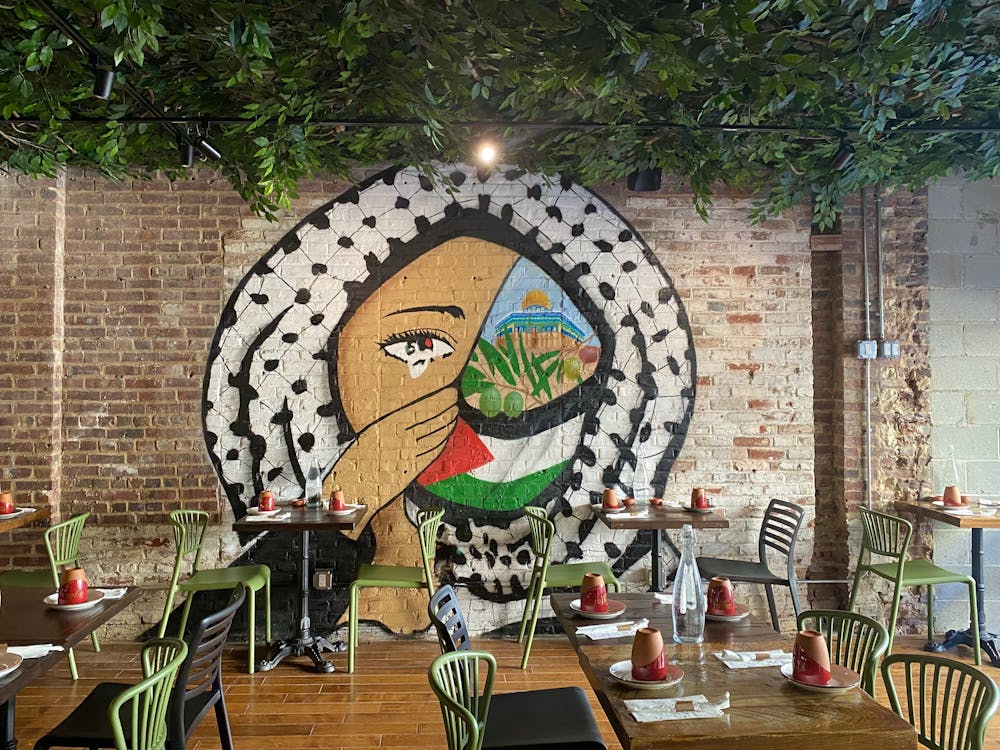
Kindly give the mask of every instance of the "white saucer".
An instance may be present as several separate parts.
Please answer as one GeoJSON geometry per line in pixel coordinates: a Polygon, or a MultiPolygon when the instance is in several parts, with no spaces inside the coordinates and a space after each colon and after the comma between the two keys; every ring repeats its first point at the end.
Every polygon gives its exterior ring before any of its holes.
{"type": "Polygon", "coordinates": [[[831,683],[826,686],[820,686],[795,680],[792,676],[793,664],[789,663],[780,667],[781,674],[792,684],[801,689],[808,691],[833,695],[845,693],[858,687],[862,681],[860,675],[845,667],[835,664],[831,666],[831,683]]]}
{"type": "Polygon", "coordinates": [[[624,660],[611,665],[609,671],[613,679],[620,683],[637,689],[656,690],[663,689],[674,686],[682,680],[685,674],[682,669],[674,664],[667,664],[667,675],[665,679],[660,681],[647,681],[637,680],[632,677],[632,664],[630,660],[624,660]]]}
{"type": "Polygon", "coordinates": [[[703,508],[694,508],[696,507],[682,505],[681,507],[684,511],[693,513],[702,514],[706,514],[712,512],[713,507],[703,508]]]}
{"type": "Polygon", "coordinates": [[[103,591],[92,588],[88,590],[88,601],[77,604],[70,604],[62,605],[58,604],[58,593],[54,593],[47,596],[43,600],[46,605],[54,609],[67,611],[71,611],[88,609],[97,605],[104,599],[105,595],[103,591]]]}
{"type": "Polygon", "coordinates": [[[0,654],[0,678],[12,672],[20,666],[23,660],[21,656],[16,654],[4,652],[0,654]]]}
{"type": "Polygon", "coordinates": [[[619,506],[612,508],[607,508],[602,505],[604,504],[593,504],[592,507],[594,511],[602,511],[608,513],[619,513],[627,511],[629,509],[623,504],[619,504],[619,506]]]}
{"type": "Polygon", "coordinates": [[[344,516],[352,514],[357,510],[366,507],[362,504],[355,504],[345,503],[345,509],[340,511],[329,509],[327,510],[328,514],[336,516],[344,516]]]}
{"type": "Polygon", "coordinates": [[[707,612],[705,616],[707,621],[728,622],[737,622],[742,620],[749,616],[750,610],[747,605],[736,603],[737,614],[731,615],[714,614],[707,612]]]}
{"type": "Polygon", "coordinates": [[[570,602],[570,609],[576,614],[586,619],[603,620],[610,620],[619,617],[625,612],[626,608],[625,603],[619,601],[608,599],[608,611],[604,613],[589,612],[581,610],[581,599],[575,599],[570,602]]]}
{"type": "Polygon", "coordinates": [[[247,509],[249,515],[257,515],[266,517],[275,515],[281,512],[282,509],[278,508],[268,511],[263,511],[256,507],[251,507],[247,509]]]}

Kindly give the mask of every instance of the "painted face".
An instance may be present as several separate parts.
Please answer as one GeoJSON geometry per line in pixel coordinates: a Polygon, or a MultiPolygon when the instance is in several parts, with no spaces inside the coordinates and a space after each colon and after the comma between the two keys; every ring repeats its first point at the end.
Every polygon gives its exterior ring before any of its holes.
{"type": "Polygon", "coordinates": [[[338,381],[347,418],[356,430],[361,430],[376,420],[458,381],[497,293],[519,256],[505,247],[479,239],[461,237],[447,241],[416,259],[388,280],[361,305],[343,329],[338,342],[338,381]]]}

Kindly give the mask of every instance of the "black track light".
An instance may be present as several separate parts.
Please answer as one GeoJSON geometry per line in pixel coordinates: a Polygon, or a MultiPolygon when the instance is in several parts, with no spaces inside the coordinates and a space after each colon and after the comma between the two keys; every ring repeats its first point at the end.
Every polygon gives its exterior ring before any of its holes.
{"type": "Polygon", "coordinates": [[[185,140],[181,140],[179,143],[180,163],[182,167],[189,168],[194,165],[195,157],[195,146],[191,143],[185,140]]]}
{"type": "Polygon", "coordinates": [[[197,140],[196,145],[199,151],[207,157],[214,160],[217,160],[223,158],[221,154],[207,138],[202,137],[197,140]]]}
{"type": "Polygon", "coordinates": [[[831,165],[832,170],[837,171],[843,170],[853,159],[855,154],[855,150],[847,141],[841,143],[841,146],[833,158],[831,165]]]}
{"type": "Polygon", "coordinates": [[[657,167],[649,167],[635,171],[627,177],[627,186],[629,190],[636,192],[653,192],[659,190],[661,186],[662,172],[661,168],[657,167]]]}
{"type": "Polygon", "coordinates": [[[115,74],[114,70],[108,69],[95,68],[94,73],[94,78],[93,93],[96,98],[103,100],[109,100],[115,80],[115,74]]]}

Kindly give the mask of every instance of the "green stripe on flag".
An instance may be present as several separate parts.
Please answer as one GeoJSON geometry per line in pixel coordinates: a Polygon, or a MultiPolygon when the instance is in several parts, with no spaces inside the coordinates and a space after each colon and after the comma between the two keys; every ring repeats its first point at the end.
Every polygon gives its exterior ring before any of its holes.
{"type": "Polygon", "coordinates": [[[428,485],[425,489],[439,497],[461,505],[492,511],[507,511],[521,508],[533,500],[558,476],[570,460],[566,460],[547,469],[532,473],[512,481],[499,483],[488,482],[477,478],[469,474],[462,474],[428,485]]]}

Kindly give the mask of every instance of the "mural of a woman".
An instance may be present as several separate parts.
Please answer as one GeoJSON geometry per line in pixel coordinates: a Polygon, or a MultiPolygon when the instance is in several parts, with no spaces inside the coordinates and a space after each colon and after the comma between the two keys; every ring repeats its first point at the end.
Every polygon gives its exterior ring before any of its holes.
{"type": "MultiPolygon", "coordinates": [[[[206,371],[204,420],[208,449],[237,516],[265,485],[290,498],[301,493],[305,469],[317,462],[325,476],[324,496],[336,485],[370,509],[363,533],[373,535],[375,563],[416,564],[418,557],[411,519],[417,506],[443,505],[447,511],[442,542],[455,552],[450,571],[481,603],[487,628],[516,619],[523,594],[520,572],[529,566],[521,508],[529,503],[548,507],[558,527],[554,561],[597,554],[624,571],[649,552],[632,532],[594,534],[589,505],[606,485],[631,492],[630,477],[639,453],[646,457],[653,492],[661,494],[693,409],[695,366],[691,335],[680,300],[660,265],[623,219],[600,199],[566,180],[549,187],[543,178],[514,170],[482,176],[465,167],[452,170],[453,189],[433,185],[414,170],[389,170],[311,214],[253,266],[237,287],[223,312],[206,371]]],[[[423,596],[409,602],[394,592],[361,615],[399,632],[422,627],[423,596]]]]}

